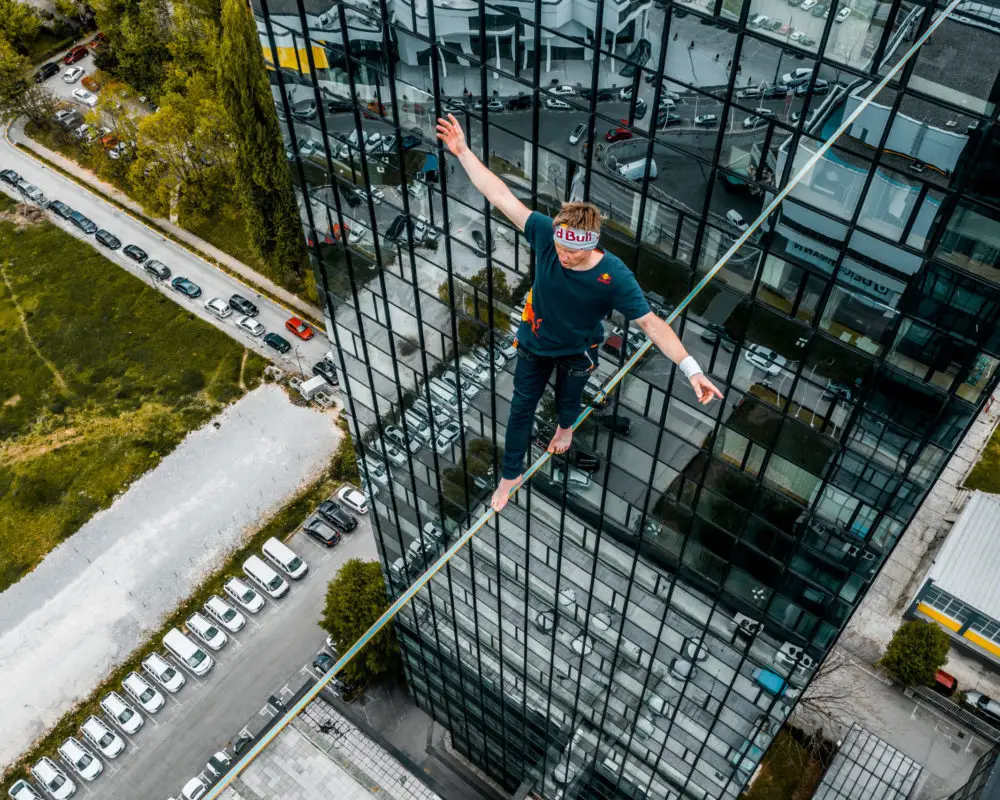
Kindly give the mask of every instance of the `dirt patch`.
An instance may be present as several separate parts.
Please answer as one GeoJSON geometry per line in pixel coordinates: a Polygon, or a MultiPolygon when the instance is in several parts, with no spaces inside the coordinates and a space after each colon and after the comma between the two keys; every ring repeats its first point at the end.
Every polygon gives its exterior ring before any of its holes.
{"type": "Polygon", "coordinates": [[[0,449],[0,464],[10,464],[32,459],[40,456],[81,439],[85,433],[75,428],[67,428],[39,437],[32,437],[31,441],[7,445],[0,449]]]}
{"type": "Polygon", "coordinates": [[[242,356],[239,371],[238,383],[240,390],[245,392],[247,388],[244,381],[244,372],[248,357],[249,351],[245,349],[242,356]]]}
{"type": "MultiPolygon", "coordinates": [[[[10,295],[11,300],[18,314],[26,340],[38,357],[46,366],[63,392],[69,394],[69,390],[64,378],[54,363],[45,357],[32,336],[24,313],[17,299],[12,285],[5,271],[5,264],[0,263],[0,274],[10,295]]],[[[29,208],[24,205],[17,208],[29,208]]],[[[35,209],[40,213],[44,215],[40,209],[35,209]]]]}
{"type": "Polygon", "coordinates": [[[0,220],[9,221],[19,230],[31,225],[38,225],[47,220],[47,216],[44,210],[36,206],[24,204],[17,204],[13,210],[0,213],[0,220]]]}
{"type": "Polygon", "coordinates": [[[3,403],[4,407],[14,407],[19,403],[21,399],[21,395],[16,394],[9,398],[3,403]]]}

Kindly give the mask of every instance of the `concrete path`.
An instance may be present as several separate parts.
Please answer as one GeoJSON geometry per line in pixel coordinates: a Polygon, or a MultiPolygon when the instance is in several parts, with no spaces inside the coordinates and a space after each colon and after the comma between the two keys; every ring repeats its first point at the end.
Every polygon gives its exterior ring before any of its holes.
{"type": "Polygon", "coordinates": [[[153,216],[144,211],[141,205],[113,185],[102,180],[93,173],[61,154],[46,147],[27,136],[24,131],[24,118],[14,121],[8,133],[12,140],[54,164],[74,177],[78,182],[127,208],[132,215],[156,225],[175,239],[204,257],[217,261],[253,285],[265,291],[286,305],[317,320],[323,320],[322,310],[279,286],[247,265],[167,219],[153,216]]]}
{"type": "MultiPolygon", "coordinates": [[[[51,552],[37,569],[0,596],[0,706],[3,710],[4,734],[0,741],[0,764],[10,763],[139,646],[160,621],[242,542],[246,531],[274,512],[329,462],[341,436],[330,415],[291,404],[281,389],[267,384],[250,393],[190,436],[156,468],[138,481],[108,509],[97,514],[70,539],[51,552]]],[[[318,611],[309,609],[310,621],[318,611]]]]}

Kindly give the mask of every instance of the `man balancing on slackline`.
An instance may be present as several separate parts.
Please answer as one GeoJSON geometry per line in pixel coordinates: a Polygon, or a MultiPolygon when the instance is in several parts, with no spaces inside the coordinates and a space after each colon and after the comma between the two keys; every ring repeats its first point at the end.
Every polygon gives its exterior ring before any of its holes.
{"type": "Polygon", "coordinates": [[[565,203],[555,219],[530,210],[470,151],[458,121],[449,113],[448,119],[438,118],[437,135],[460,162],[475,187],[525,235],[536,256],[534,283],[526,298],[516,343],[518,355],[506,435],[501,479],[490,503],[498,513],[507,504],[511,490],[521,482],[524,458],[530,442],[534,413],[552,372],[555,368],[558,427],[546,450],[552,454],[566,453],[572,442],[572,424],[579,415],[582,394],[589,376],[598,365],[598,349],[605,336],[601,321],[613,308],[638,325],[659,349],[680,368],[690,382],[699,403],[706,404],[722,394],[703,373],[669,325],[652,312],[634,276],[619,258],[598,248],[601,222],[600,211],[591,203],[565,203]]]}

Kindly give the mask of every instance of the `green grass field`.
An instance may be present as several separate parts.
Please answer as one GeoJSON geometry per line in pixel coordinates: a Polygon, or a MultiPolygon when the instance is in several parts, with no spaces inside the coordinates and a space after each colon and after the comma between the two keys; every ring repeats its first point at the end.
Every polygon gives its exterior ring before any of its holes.
{"type": "MultiPolygon", "coordinates": [[[[7,217],[0,222],[0,592],[39,564],[45,554],[103,508],[213,414],[259,382],[265,361],[88,247],[46,222],[20,227],[7,217]]],[[[9,214],[10,203],[0,208],[9,214]]]]}
{"type": "Polygon", "coordinates": [[[1000,427],[992,435],[981,455],[979,462],[974,466],[965,483],[965,488],[992,493],[1000,493],[1000,427]]]}

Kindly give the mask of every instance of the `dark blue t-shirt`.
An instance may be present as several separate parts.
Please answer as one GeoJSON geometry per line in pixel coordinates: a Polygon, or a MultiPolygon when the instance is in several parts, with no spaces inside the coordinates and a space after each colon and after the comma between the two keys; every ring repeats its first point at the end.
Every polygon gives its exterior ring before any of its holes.
{"type": "Polygon", "coordinates": [[[587,270],[565,269],[558,260],[553,239],[553,218],[533,211],[526,222],[525,235],[536,256],[534,283],[526,298],[518,333],[518,345],[537,355],[560,356],[582,353],[603,341],[604,331],[601,321],[612,309],[618,310],[629,320],[635,320],[650,312],[650,308],[634,275],[618,257],[605,251],[597,266],[587,270]]]}

